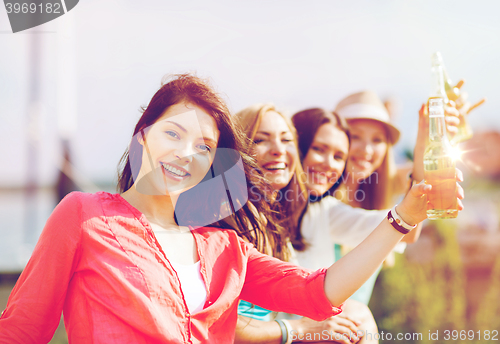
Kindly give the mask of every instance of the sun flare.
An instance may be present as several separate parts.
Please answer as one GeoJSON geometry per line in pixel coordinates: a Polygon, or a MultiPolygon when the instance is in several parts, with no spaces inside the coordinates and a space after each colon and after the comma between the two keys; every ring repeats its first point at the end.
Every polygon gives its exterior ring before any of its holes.
{"type": "Polygon", "coordinates": [[[457,146],[453,147],[450,153],[450,155],[454,161],[458,161],[459,159],[461,162],[461,158],[463,153],[461,149],[457,146]]]}

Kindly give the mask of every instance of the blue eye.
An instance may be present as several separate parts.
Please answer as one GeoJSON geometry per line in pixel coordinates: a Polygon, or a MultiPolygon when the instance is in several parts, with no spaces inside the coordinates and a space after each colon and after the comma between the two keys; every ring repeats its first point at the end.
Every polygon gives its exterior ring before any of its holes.
{"type": "Polygon", "coordinates": [[[255,139],[254,142],[254,144],[258,144],[264,141],[263,139],[255,139]]]}
{"type": "Polygon", "coordinates": [[[211,152],[211,147],[206,145],[198,145],[198,146],[202,151],[207,152],[211,152]]]}
{"type": "Polygon", "coordinates": [[[179,136],[175,131],[167,130],[169,131],[164,132],[168,135],[175,138],[179,138],[179,136]]]}

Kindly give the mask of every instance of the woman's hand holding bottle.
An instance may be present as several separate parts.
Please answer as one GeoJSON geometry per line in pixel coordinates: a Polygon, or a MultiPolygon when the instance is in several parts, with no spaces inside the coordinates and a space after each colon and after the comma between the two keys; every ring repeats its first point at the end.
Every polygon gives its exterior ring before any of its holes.
{"type": "MultiPolygon", "coordinates": [[[[400,204],[396,207],[396,211],[404,221],[410,225],[414,225],[421,222],[427,218],[427,199],[426,195],[432,188],[432,186],[427,184],[426,185],[423,180],[420,183],[413,185],[408,193],[400,204]]],[[[464,197],[464,189],[457,183],[463,181],[463,173],[458,169],[456,169],[457,189],[457,194],[456,194],[458,205],[458,210],[463,210],[463,205],[461,201],[464,197]]]]}

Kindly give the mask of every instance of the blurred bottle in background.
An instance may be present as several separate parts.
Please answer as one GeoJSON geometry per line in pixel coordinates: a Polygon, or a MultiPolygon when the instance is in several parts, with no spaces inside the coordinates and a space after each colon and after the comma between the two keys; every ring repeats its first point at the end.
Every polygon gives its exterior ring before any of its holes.
{"type": "MultiPolygon", "coordinates": [[[[440,52],[435,52],[432,57],[432,68],[439,68],[441,71],[443,81],[441,90],[434,92],[443,98],[445,104],[449,104],[451,101],[456,102],[460,97],[461,93],[460,88],[453,84],[446,71],[440,52]]],[[[471,138],[473,134],[472,130],[467,120],[466,116],[469,111],[459,111],[459,118],[460,122],[458,126],[458,131],[456,135],[452,137],[448,135],[449,139],[452,144],[457,144],[461,142],[465,141],[471,138]]],[[[433,80],[433,86],[435,83],[433,80]]]]}
{"type": "MultiPolygon", "coordinates": [[[[459,118],[460,122],[458,126],[458,131],[456,135],[451,139],[452,144],[456,144],[470,139],[473,135],[473,131],[468,122],[466,116],[469,111],[459,111],[459,118]]],[[[437,54],[441,64],[444,82],[444,86],[447,97],[449,101],[457,102],[461,94],[460,88],[454,85],[447,73],[446,69],[442,60],[441,54],[438,51],[437,54]]]]}

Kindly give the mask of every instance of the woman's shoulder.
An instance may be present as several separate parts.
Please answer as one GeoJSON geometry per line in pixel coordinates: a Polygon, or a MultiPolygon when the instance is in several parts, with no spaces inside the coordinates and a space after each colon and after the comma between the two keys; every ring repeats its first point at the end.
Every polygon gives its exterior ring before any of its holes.
{"type": "Polygon", "coordinates": [[[57,206],[57,208],[62,208],[66,210],[70,210],[71,209],[87,213],[102,212],[103,206],[110,203],[121,203],[119,199],[120,195],[102,191],[94,193],[89,193],[76,191],[72,192],[65,196],[57,206]]]}
{"type": "Polygon", "coordinates": [[[353,208],[332,196],[327,196],[316,202],[309,203],[305,214],[302,220],[301,227],[303,231],[305,227],[310,229],[307,230],[311,230],[311,228],[321,228],[325,229],[330,226],[331,218],[341,214],[351,213],[353,208]]]}
{"type": "Polygon", "coordinates": [[[63,198],[55,208],[46,223],[44,231],[44,238],[52,237],[61,238],[65,238],[69,237],[78,238],[83,228],[83,224],[93,218],[100,218],[102,214],[102,210],[101,201],[102,193],[95,193],[95,194],[80,192],[71,192],[63,198]]]}
{"type": "Polygon", "coordinates": [[[91,204],[95,202],[100,202],[107,199],[112,200],[110,199],[115,199],[118,194],[110,194],[112,193],[102,191],[94,193],[90,193],[77,191],[75,191],[68,194],[61,200],[60,204],[74,204],[78,203],[86,205],[87,204],[91,204]]]}
{"type": "Polygon", "coordinates": [[[191,230],[195,233],[199,235],[205,241],[209,244],[214,244],[223,246],[228,247],[253,247],[253,245],[242,238],[234,229],[230,228],[208,227],[192,227],[191,230]]]}
{"type": "Polygon", "coordinates": [[[343,204],[342,201],[341,201],[333,196],[330,195],[325,197],[319,202],[317,203],[324,205],[334,205],[343,204]]]}
{"type": "Polygon", "coordinates": [[[321,200],[314,202],[309,202],[308,206],[306,211],[308,212],[321,209],[323,210],[331,208],[336,207],[343,204],[341,201],[336,198],[332,196],[326,196],[321,199],[321,200]]]}

